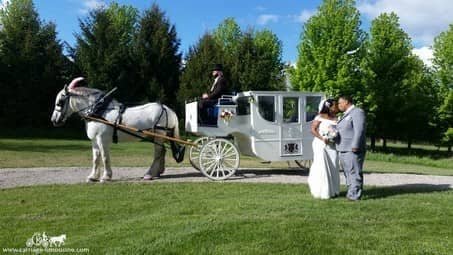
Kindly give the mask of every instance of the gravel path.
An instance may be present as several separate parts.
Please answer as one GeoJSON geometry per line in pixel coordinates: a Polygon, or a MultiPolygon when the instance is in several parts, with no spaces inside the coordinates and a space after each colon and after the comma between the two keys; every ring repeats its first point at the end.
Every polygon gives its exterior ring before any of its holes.
{"type": "MultiPolygon", "coordinates": [[[[86,176],[90,173],[90,168],[70,167],[50,167],[48,168],[0,169],[0,189],[25,186],[52,184],[72,184],[85,182],[86,176]]],[[[389,174],[367,173],[364,175],[365,185],[376,186],[430,186],[434,188],[445,189],[453,189],[453,176],[439,176],[404,174],[389,174]]],[[[199,172],[190,167],[176,168],[168,168],[161,178],[156,179],[152,181],[145,181],[141,180],[141,176],[145,173],[146,168],[140,167],[124,167],[113,169],[113,182],[145,182],[149,183],[162,182],[203,182],[210,181],[199,172]]],[[[271,183],[292,183],[294,184],[307,182],[307,172],[296,169],[242,169],[238,170],[236,175],[225,182],[271,183]]],[[[343,175],[341,175],[341,184],[345,183],[343,175]]]]}

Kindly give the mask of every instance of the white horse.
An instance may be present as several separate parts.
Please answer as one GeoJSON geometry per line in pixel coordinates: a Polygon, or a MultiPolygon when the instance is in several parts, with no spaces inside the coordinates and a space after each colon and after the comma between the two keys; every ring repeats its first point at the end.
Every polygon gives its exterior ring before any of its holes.
{"type": "Polygon", "coordinates": [[[49,238],[50,247],[61,247],[61,245],[64,245],[66,238],[66,234],[63,234],[63,235],[52,237],[49,238]]]}
{"type": "MultiPolygon", "coordinates": [[[[57,94],[55,106],[51,119],[54,126],[62,126],[70,115],[77,113],[82,116],[85,114],[85,110],[90,109],[104,92],[93,88],[81,87],[80,84],[84,79],[80,77],[73,80],[68,87],[67,85],[57,94]]],[[[141,130],[151,130],[157,127],[164,128],[172,131],[174,137],[179,138],[179,133],[178,118],[174,111],[167,106],[157,103],[150,103],[138,106],[126,108],[123,113],[121,124],[141,130]]],[[[108,181],[112,179],[112,172],[110,160],[110,147],[113,140],[114,128],[96,121],[85,121],[86,125],[86,131],[88,138],[92,141],[93,163],[93,167],[91,172],[87,179],[88,182],[95,181],[108,181]],[[104,169],[102,177],[100,177],[101,159],[103,164],[104,169]]],[[[151,166],[144,176],[144,180],[150,180],[154,177],[158,176],[165,170],[165,148],[163,145],[164,141],[160,138],[155,138],[155,147],[154,160],[151,166]]],[[[106,120],[112,122],[116,122],[120,112],[121,104],[115,100],[111,100],[102,116],[106,120]]],[[[134,140],[134,136],[118,131],[118,141],[134,140]]],[[[157,129],[153,131],[162,134],[167,134],[167,130],[157,129]]]]}

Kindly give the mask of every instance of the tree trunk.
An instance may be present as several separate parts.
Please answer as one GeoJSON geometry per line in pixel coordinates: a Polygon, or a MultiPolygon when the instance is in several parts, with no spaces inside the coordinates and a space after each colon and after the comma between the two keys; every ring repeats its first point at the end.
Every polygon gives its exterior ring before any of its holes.
{"type": "Polygon", "coordinates": [[[375,135],[372,135],[370,139],[371,139],[371,145],[370,143],[371,151],[375,151],[376,143],[376,139],[375,135]]]}
{"type": "Polygon", "coordinates": [[[384,138],[382,138],[383,142],[383,149],[386,150],[387,150],[387,140],[384,136],[384,138]]]}
{"type": "Polygon", "coordinates": [[[411,150],[412,140],[411,138],[408,138],[408,149],[411,150]]]}

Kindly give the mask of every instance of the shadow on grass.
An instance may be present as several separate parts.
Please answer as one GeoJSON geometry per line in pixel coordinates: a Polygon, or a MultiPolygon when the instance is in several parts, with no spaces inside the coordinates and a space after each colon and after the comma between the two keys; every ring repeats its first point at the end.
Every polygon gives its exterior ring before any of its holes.
{"type": "Polygon", "coordinates": [[[294,169],[241,169],[236,172],[236,175],[242,176],[246,176],[244,177],[247,178],[247,176],[254,176],[254,175],[258,176],[262,176],[264,177],[272,175],[278,175],[299,176],[308,176],[309,173],[308,170],[304,170],[296,168],[292,168],[294,169]]]}
{"type": "MultiPolygon", "coordinates": [[[[453,171],[450,173],[436,173],[424,172],[410,171],[402,170],[391,172],[384,170],[365,170],[362,172],[366,175],[367,174],[401,174],[420,175],[434,175],[449,176],[453,176],[453,171]]],[[[440,168],[438,169],[442,170],[445,168],[440,168]]],[[[340,172],[340,174],[343,174],[343,172],[340,172]]]]}
{"type": "MultiPolygon", "coordinates": [[[[430,193],[447,191],[451,190],[450,185],[448,184],[425,184],[422,183],[418,184],[409,184],[393,186],[384,187],[380,187],[364,188],[364,200],[385,198],[387,197],[406,194],[430,193]]],[[[341,192],[343,193],[339,196],[346,196],[345,192],[341,192]]]]}
{"type": "MultiPolygon", "coordinates": [[[[296,169],[240,169],[236,171],[235,175],[229,178],[229,180],[246,179],[251,179],[264,178],[273,175],[299,176],[308,176],[308,171],[294,168],[296,169]]],[[[164,174],[159,178],[164,179],[172,179],[196,177],[203,177],[204,175],[200,172],[190,172],[186,173],[167,175],[164,174]]]]}

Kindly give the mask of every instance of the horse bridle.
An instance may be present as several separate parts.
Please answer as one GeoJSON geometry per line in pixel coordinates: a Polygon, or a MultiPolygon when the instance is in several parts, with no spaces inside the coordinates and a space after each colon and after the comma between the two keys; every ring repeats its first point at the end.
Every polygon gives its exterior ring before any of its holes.
{"type": "Polygon", "coordinates": [[[63,95],[62,96],[56,104],[55,109],[56,112],[59,112],[62,116],[63,114],[63,119],[66,119],[66,108],[67,110],[69,100],[73,93],[70,93],[67,88],[67,84],[66,86],[65,84],[64,89],[65,94],[63,95]]]}
{"type": "MultiPolygon", "coordinates": [[[[70,92],[68,89],[67,85],[64,86],[64,91],[65,93],[56,104],[55,111],[60,112],[60,114],[63,114],[63,108],[66,107],[69,101],[70,97],[75,96],[81,96],[81,95],[74,93],[70,92]]],[[[91,108],[96,104],[98,100],[96,100],[96,101],[86,107],[79,110],[73,113],[76,113],[82,116],[88,114],[84,111],[86,111],[91,108]]],[[[94,95],[100,92],[95,92],[93,93],[85,96],[87,96],[94,95]]],[[[110,94],[117,89],[115,87],[114,90],[111,91],[107,94],[110,94]]],[[[66,113],[66,109],[64,112],[65,113],[66,113]]]]}

